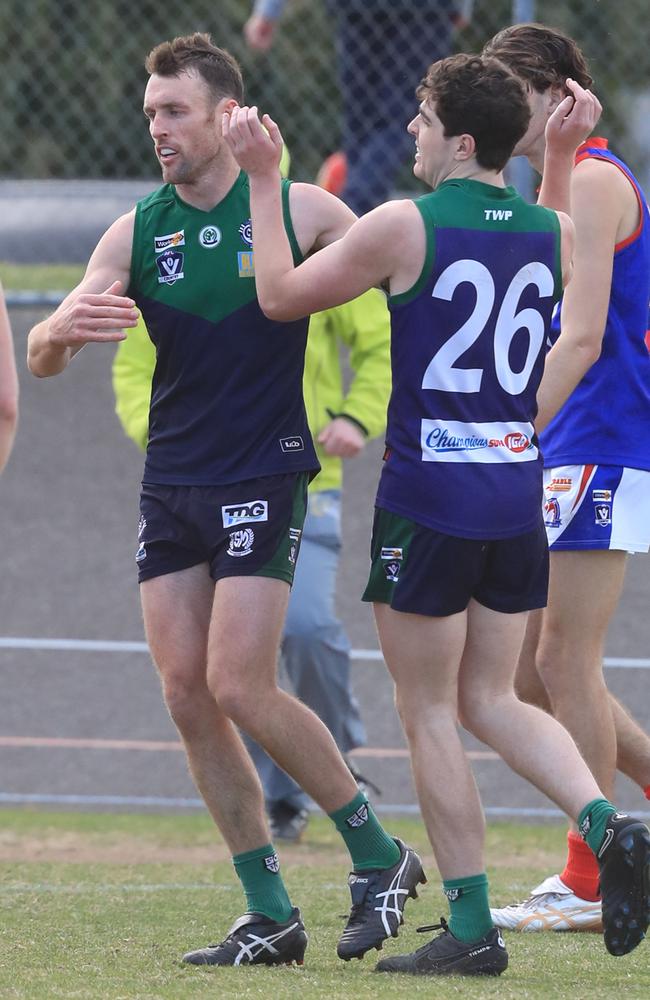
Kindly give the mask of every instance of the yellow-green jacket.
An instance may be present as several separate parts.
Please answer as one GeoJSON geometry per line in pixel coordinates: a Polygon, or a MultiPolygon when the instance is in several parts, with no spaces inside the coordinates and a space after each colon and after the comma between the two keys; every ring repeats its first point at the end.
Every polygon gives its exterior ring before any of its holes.
{"type": "MultiPolygon", "coordinates": [[[[387,405],[390,393],[390,322],[384,295],[374,288],[351,302],[311,316],[305,361],[303,388],[308,421],[314,440],[333,417],[343,415],[357,423],[370,438],[379,437],[385,430],[387,405]],[[351,379],[347,392],[340,356],[341,344],[348,348],[351,379]]],[[[126,434],[144,449],[147,443],[149,410],[152,376],[155,363],[155,350],[141,319],[138,326],[128,332],[127,339],[119,344],[113,366],[113,385],[116,401],[116,411],[126,434]]],[[[342,484],[342,459],[327,455],[315,444],[322,470],[313,482],[312,490],[340,489],[342,484]]]]}

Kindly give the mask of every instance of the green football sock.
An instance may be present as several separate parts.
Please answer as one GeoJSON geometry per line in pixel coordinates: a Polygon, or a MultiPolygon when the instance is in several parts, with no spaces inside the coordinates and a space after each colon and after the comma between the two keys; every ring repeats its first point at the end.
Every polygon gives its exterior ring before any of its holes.
{"type": "Polygon", "coordinates": [[[443,890],[449,902],[450,912],[449,929],[455,937],[462,941],[469,942],[476,941],[486,935],[493,927],[488,898],[488,877],[484,874],[443,881],[443,890]]]}
{"type": "Polygon", "coordinates": [[[383,829],[365,795],[360,791],[349,804],[329,814],[337,829],[341,834],[350,853],[355,871],[390,868],[400,859],[400,851],[394,839],[383,829]]]}
{"type": "Polygon", "coordinates": [[[601,798],[589,802],[578,815],[578,830],[594,854],[596,855],[602,843],[606,823],[611,814],[616,813],[616,809],[607,799],[601,798]]]}
{"type": "Polygon", "coordinates": [[[286,922],[291,914],[292,906],[279,869],[279,861],[273,846],[268,844],[258,849],[234,856],[232,861],[245,892],[248,912],[260,912],[278,922],[286,922]]]}

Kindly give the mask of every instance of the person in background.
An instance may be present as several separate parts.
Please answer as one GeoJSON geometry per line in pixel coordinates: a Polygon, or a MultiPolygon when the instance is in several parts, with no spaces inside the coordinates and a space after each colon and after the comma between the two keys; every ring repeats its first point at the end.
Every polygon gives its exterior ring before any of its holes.
{"type": "MultiPolygon", "coordinates": [[[[372,289],[354,301],[312,316],[307,344],[303,386],[308,422],[315,440],[321,471],[310,485],[307,515],[281,645],[284,666],[296,695],[313,709],[330,730],[344,755],[366,743],[365,730],[350,680],[350,642],[335,609],[335,587],[341,549],[341,494],[344,462],[360,454],[367,441],[383,433],[390,390],[390,326],[384,294],[372,289]],[[353,377],[346,391],[343,382],[341,347],[348,352],[353,377]]],[[[152,375],[155,363],[155,349],[142,320],[118,347],[113,365],[113,382],[117,414],[127,435],[143,450],[147,445],[152,375]]],[[[298,841],[308,822],[308,796],[253,740],[246,741],[262,782],[273,840],[298,841]]],[[[368,781],[351,768],[360,785],[368,781]]]]}
{"type": "MultiPolygon", "coordinates": [[[[327,9],[335,24],[337,61],[342,110],[342,146],[323,163],[318,180],[321,185],[341,197],[357,215],[363,214],[389,198],[400,170],[408,160],[411,146],[403,124],[411,114],[413,83],[431,62],[451,54],[455,29],[470,21],[473,3],[466,0],[327,0],[327,9]]],[[[267,52],[274,43],[278,23],[287,0],[256,0],[250,17],[243,28],[249,47],[267,52]]]]}
{"type": "Polygon", "coordinates": [[[17,425],[18,415],[18,402],[19,392],[12,333],[2,285],[0,283],[0,473],[5,468],[13,447],[17,425]]]}

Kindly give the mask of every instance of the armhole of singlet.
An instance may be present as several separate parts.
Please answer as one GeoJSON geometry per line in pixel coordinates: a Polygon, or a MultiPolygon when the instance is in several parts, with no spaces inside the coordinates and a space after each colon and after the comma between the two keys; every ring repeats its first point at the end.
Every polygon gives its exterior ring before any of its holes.
{"type": "Polygon", "coordinates": [[[637,184],[621,165],[612,160],[607,157],[598,155],[597,151],[591,153],[586,151],[576,158],[576,165],[588,159],[595,159],[612,165],[620,171],[633,189],[636,198],[639,211],[639,223],[633,232],[625,239],[620,242],[615,244],[614,253],[617,254],[636,241],[639,237],[642,231],[644,223],[644,204],[637,184]]]}
{"type": "Polygon", "coordinates": [[[289,191],[292,181],[284,178],[281,183],[282,185],[282,197],[283,219],[285,228],[289,241],[293,257],[294,265],[299,265],[304,259],[304,258],[296,238],[291,218],[289,202],[289,191]]]}
{"type": "Polygon", "coordinates": [[[410,288],[399,294],[388,296],[389,305],[403,305],[416,298],[420,293],[431,275],[435,254],[435,224],[431,213],[421,199],[416,199],[414,203],[420,213],[424,225],[426,242],[425,257],[421,271],[416,281],[410,288]]]}
{"type": "Polygon", "coordinates": [[[135,206],[134,226],[132,243],[129,282],[129,287],[124,294],[128,294],[132,287],[137,287],[137,280],[140,275],[141,267],[141,254],[140,243],[142,227],[142,223],[141,219],[142,215],[140,203],[135,206]]]}

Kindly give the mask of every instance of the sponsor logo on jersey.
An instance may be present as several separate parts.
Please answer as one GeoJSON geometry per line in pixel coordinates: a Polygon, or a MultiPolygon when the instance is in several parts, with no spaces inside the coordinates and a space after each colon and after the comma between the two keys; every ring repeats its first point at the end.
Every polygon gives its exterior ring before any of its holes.
{"type": "Polygon", "coordinates": [[[242,523],[268,520],[268,501],[264,500],[253,500],[249,501],[241,502],[221,506],[223,528],[227,528],[242,523]]]}
{"type": "Polygon", "coordinates": [[[213,248],[219,245],[221,241],[221,232],[218,227],[210,225],[202,228],[199,234],[199,241],[201,245],[206,248],[213,248]]]}
{"type": "Polygon", "coordinates": [[[527,423],[515,424],[499,422],[479,423],[423,419],[421,423],[422,461],[470,462],[493,463],[536,460],[539,451],[532,442],[532,426],[527,423]]]}
{"type": "Polygon", "coordinates": [[[246,278],[253,277],[255,276],[254,263],[254,256],[252,252],[253,251],[237,252],[238,264],[238,269],[239,277],[246,278]]]}
{"type": "Polygon", "coordinates": [[[546,485],[545,490],[549,493],[569,492],[572,486],[572,477],[553,477],[550,483],[546,485]]]}
{"type": "Polygon", "coordinates": [[[299,436],[288,437],[279,439],[280,446],[283,452],[288,453],[300,451],[304,451],[304,442],[302,437],[298,435],[299,436]]]}
{"type": "Polygon", "coordinates": [[[403,557],[403,549],[400,547],[382,547],[381,552],[381,560],[401,560],[403,557]]]}
{"type": "Polygon", "coordinates": [[[611,525],[612,521],[611,514],[611,503],[597,503],[595,506],[595,523],[600,526],[606,526],[611,525]]]}
{"type": "Polygon", "coordinates": [[[269,871],[273,873],[278,873],[280,869],[280,864],[279,859],[277,853],[272,853],[274,854],[268,856],[263,859],[265,868],[269,871]]]}
{"type": "Polygon", "coordinates": [[[486,220],[499,221],[506,221],[512,218],[513,214],[512,210],[494,209],[485,209],[484,212],[486,220]]]}
{"type": "Polygon", "coordinates": [[[291,564],[295,564],[297,558],[302,530],[297,528],[290,528],[289,530],[290,544],[288,556],[288,560],[291,564]]]}
{"type": "Polygon", "coordinates": [[[238,232],[244,243],[248,245],[251,249],[253,246],[252,222],[250,218],[240,225],[238,232]]]}
{"type": "Polygon", "coordinates": [[[167,250],[155,259],[159,272],[158,282],[172,285],[178,280],[184,278],[183,268],[184,254],[181,252],[173,250],[167,250]]]}
{"type": "Polygon", "coordinates": [[[168,249],[185,245],[185,237],[184,230],[180,230],[180,231],[170,234],[154,237],[154,251],[156,255],[159,254],[168,249]]]}
{"type": "Polygon", "coordinates": [[[232,532],[230,535],[229,546],[226,553],[232,557],[242,557],[251,554],[255,536],[252,529],[248,528],[232,532]]]}
{"type": "Polygon", "coordinates": [[[594,502],[611,502],[612,498],[612,491],[608,489],[594,489],[592,492],[592,498],[594,502]]]}
{"type": "Polygon", "coordinates": [[[544,502],[544,524],[548,527],[556,528],[561,525],[560,508],[559,501],[555,498],[551,497],[544,502]]]}

